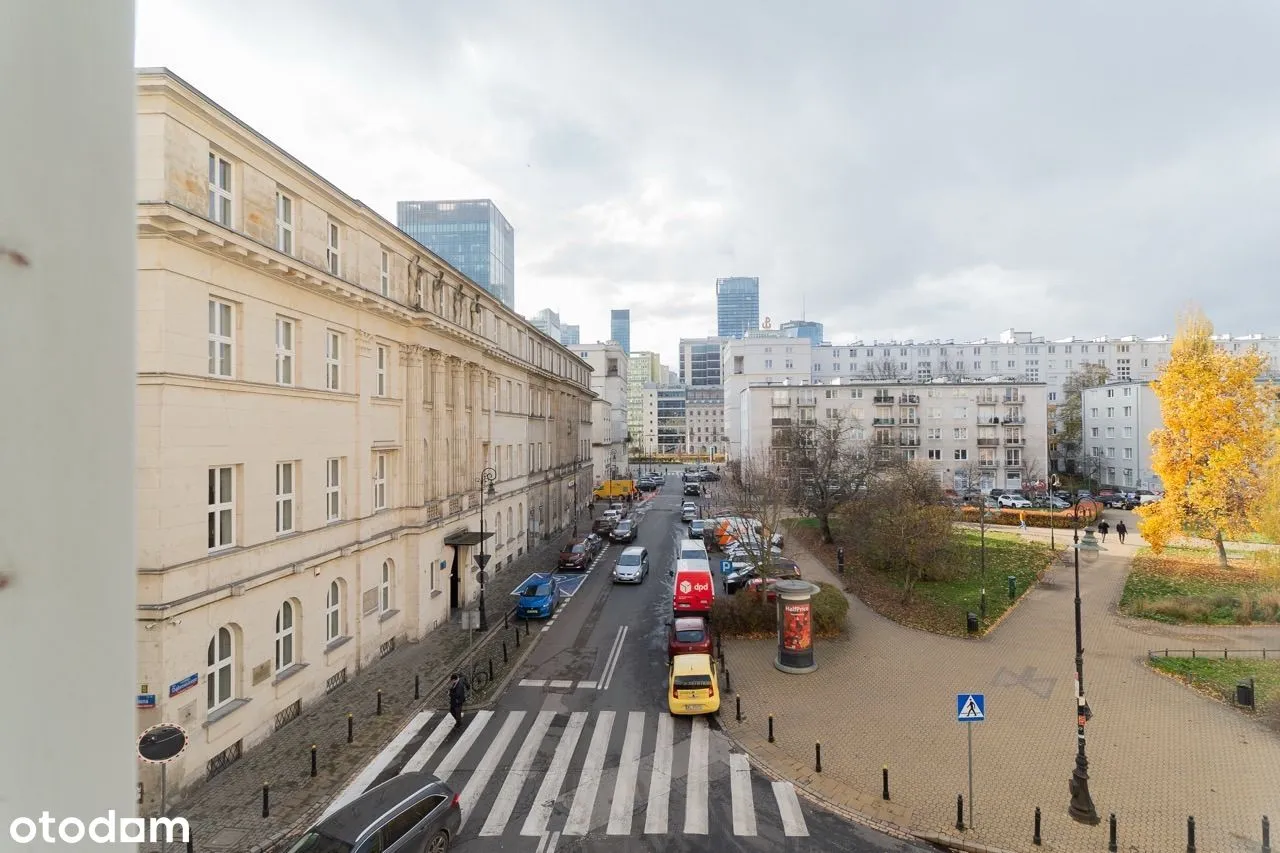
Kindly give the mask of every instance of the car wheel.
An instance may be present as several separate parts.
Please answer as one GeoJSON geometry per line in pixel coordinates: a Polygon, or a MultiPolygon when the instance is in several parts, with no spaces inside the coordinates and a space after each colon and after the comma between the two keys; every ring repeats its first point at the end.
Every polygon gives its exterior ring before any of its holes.
{"type": "Polygon", "coordinates": [[[431,838],[425,848],[426,853],[444,853],[449,849],[450,843],[450,839],[447,831],[442,829],[436,832],[431,838]]]}

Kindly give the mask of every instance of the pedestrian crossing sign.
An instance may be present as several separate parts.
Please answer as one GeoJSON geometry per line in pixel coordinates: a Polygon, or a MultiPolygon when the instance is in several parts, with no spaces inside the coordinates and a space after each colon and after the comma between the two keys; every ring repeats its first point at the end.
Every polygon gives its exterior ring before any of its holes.
{"type": "Polygon", "coordinates": [[[957,694],[957,721],[971,723],[985,720],[985,696],[981,694],[957,694]]]}

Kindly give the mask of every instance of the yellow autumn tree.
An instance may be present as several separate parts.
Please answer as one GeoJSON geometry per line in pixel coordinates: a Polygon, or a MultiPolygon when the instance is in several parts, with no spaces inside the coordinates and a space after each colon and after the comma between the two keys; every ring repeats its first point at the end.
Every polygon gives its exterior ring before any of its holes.
{"type": "Polygon", "coordinates": [[[1228,566],[1224,539],[1248,532],[1267,485],[1266,462],[1270,448],[1270,414],[1265,387],[1259,381],[1267,361],[1255,351],[1232,355],[1215,345],[1212,323],[1197,309],[1182,317],[1171,350],[1171,359],[1152,387],[1161,404],[1164,427],[1151,433],[1152,467],[1163,483],[1166,495],[1161,499],[1138,510],[1143,519],[1141,534],[1158,554],[1171,539],[1186,534],[1210,537],[1215,541],[1221,566],[1228,566]]]}
{"type": "MultiPolygon", "coordinates": [[[[1254,528],[1272,542],[1280,543],[1280,417],[1277,417],[1277,424],[1273,429],[1271,439],[1271,450],[1264,470],[1265,482],[1262,498],[1257,505],[1254,521],[1254,528]]],[[[1280,396],[1276,401],[1280,404],[1280,396]]]]}

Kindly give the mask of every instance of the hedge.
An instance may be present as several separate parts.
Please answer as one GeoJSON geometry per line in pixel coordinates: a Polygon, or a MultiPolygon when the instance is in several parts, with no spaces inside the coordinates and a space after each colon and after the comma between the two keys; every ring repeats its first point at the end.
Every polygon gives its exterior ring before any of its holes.
{"type": "MultiPolygon", "coordinates": [[[[1021,516],[1025,516],[1027,526],[1047,528],[1051,526],[1061,529],[1069,529],[1076,523],[1076,516],[1073,511],[1063,510],[1052,512],[1042,509],[1020,509],[1005,508],[988,510],[987,524],[994,526],[1019,526],[1021,516]]],[[[1079,520],[1083,524],[1090,524],[1100,515],[1101,505],[1093,502],[1081,502],[1079,520]]],[[[973,523],[979,523],[979,508],[965,505],[957,510],[960,520],[973,523]]]]}
{"type": "MultiPolygon", "coordinates": [[[[777,602],[769,600],[764,593],[747,589],[732,595],[718,595],[713,605],[710,621],[722,635],[739,638],[762,638],[775,637],[777,632],[777,602]]],[[[811,600],[813,635],[820,638],[838,637],[845,633],[849,601],[839,589],[829,584],[819,583],[819,591],[811,600]]]]}

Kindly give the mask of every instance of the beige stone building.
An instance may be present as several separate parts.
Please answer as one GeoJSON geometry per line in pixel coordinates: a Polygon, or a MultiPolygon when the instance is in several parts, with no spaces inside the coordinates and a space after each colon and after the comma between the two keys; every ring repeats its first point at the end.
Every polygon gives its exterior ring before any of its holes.
{"type": "MultiPolygon", "coordinates": [[[[138,73],[138,281],[137,370],[139,730],[159,722],[178,722],[190,732],[190,747],[167,771],[171,791],[213,775],[320,696],[399,644],[416,640],[476,602],[480,586],[474,556],[484,548],[499,568],[568,522],[574,494],[591,489],[589,366],[355,199],[335,187],[165,69],[138,73]],[[494,493],[480,504],[482,471],[495,474],[494,493]]],[[[146,792],[158,791],[153,766],[141,768],[146,792]]],[[[503,595],[490,594],[490,614],[508,605],[503,595]]]]}

